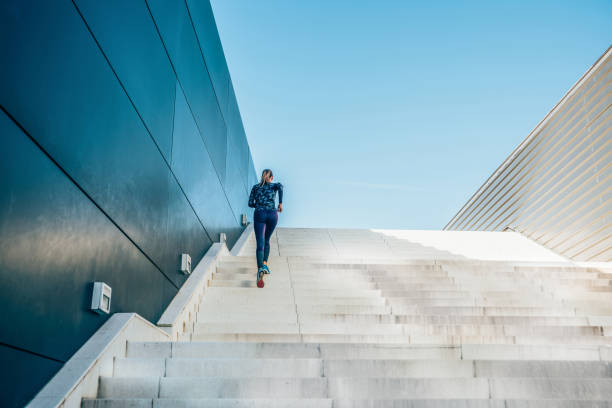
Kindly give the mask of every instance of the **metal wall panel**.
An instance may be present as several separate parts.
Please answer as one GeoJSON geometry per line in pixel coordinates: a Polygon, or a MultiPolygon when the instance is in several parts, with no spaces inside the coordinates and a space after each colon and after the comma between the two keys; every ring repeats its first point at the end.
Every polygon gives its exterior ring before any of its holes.
{"type": "Polygon", "coordinates": [[[198,41],[203,53],[206,65],[212,81],[222,114],[227,124],[230,122],[227,113],[230,106],[228,102],[229,89],[231,85],[229,73],[216,25],[211,5],[208,1],[192,0],[187,0],[188,8],[190,17],[193,23],[198,41]]]}
{"type": "Polygon", "coordinates": [[[132,1],[112,0],[108,1],[86,0],[78,0],[76,3],[85,20],[135,106],[166,159],[170,161],[175,79],[172,67],[157,33],[155,25],[144,1],[132,1]]]}
{"type": "Polygon", "coordinates": [[[175,121],[173,144],[173,156],[172,167],[182,187],[187,195],[192,198],[192,204],[196,212],[206,226],[212,240],[218,241],[219,233],[224,232],[228,233],[227,229],[228,225],[238,226],[238,222],[228,204],[228,200],[221,184],[216,175],[215,169],[208,152],[202,141],[198,130],[181,89],[177,86],[175,121]]]}
{"type": "Polygon", "coordinates": [[[242,198],[247,188],[248,167],[249,163],[248,158],[248,148],[238,109],[233,92],[230,93],[230,100],[232,103],[227,116],[229,121],[228,134],[227,177],[225,187],[233,210],[238,220],[241,214],[251,212],[246,203],[242,198]]]}
{"type": "Polygon", "coordinates": [[[41,381],[48,379],[52,373],[48,370],[37,370],[36,360],[66,361],[87,338],[108,318],[88,311],[93,281],[104,281],[113,288],[111,311],[135,311],[154,322],[177,291],[176,286],[159,271],[151,261],[37,146],[3,112],[0,116],[0,190],[2,194],[0,201],[0,307],[2,311],[0,315],[0,343],[24,350],[32,357],[10,365],[17,371],[30,371],[30,383],[10,385],[18,381],[18,377],[13,377],[11,382],[3,383],[4,389],[29,390],[26,394],[16,396],[6,392],[0,394],[0,406],[20,406],[35,393],[41,381]],[[22,404],[8,404],[18,398],[22,404]]]}
{"type": "Polygon", "coordinates": [[[178,271],[180,253],[188,252],[196,264],[222,231],[226,233],[231,246],[241,234],[240,215],[248,210],[246,186],[254,167],[209,2],[188,3],[135,0],[130,2],[79,0],[52,3],[41,0],[0,1],[0,109],[0,305],[3,309],[2,326],[12,329],[0,332],[0,363],[12,366],[15,375],[2,381],[3,386],[16,392],[0,394],[0,407],[22,406],[72,353],[108,318],[88,311],[92,281],[101,280],[113,286],[112,312],[136,312],[154,322],[187,278],[178,271]]]}
{"type": "Polygon", "coordinates": [[[244,186],[250,190],[250,185],[248,184],[249,164],[248,155],[249,157],[248,145],[238,105],[234,91],[232,86],[230,86],[229,101],[230,102],[227,116],[228,118],[228,146],[232,143],[236,151],[236,158],[239,162],[232,165],[239,167],[237,170],[241,176],[244,186]]]}
{"type": "Polygon", "coordinates": [[[189,13],[183,1],[148,0],[148,4],[171,59],[179,82],[185,95],[199,129],[201,137],[206,145],[220,180],[224,182],[227,136],[227,127],[222,116],[219,103],[216,97],[194,29],[190,19],[189,13]]]}
{"type": "MultiPolygon", "coordinates": [[[[0,103],[109,216],[116,221],[135,243],[145,251],[165,273],[174,255],[166,252],[166,233],[168,222],[168,168],[154,143],[76,10],[71,3],[56,4],[42,2],[24,7],[27,11],[19,19],[10,19],[4,27],[12,32],[26,33],[12,40],[16,45],[1,52],[12,62],[2,69],[8,72],[0,77],[0,103]],[[61,49],[61,56],[47,51],[61,49]],[[37,65],[30,64],[37,59],[37,65]]],[[[167,275],[179,287],[185,278],[175,272],[167,275]]]]}
{"type": "Polygon", "coordinates": [[[469,200],[446,226],[446,230],[501,230],[512,228],[569,258],[582,261],[612,261],[612,87],[612,47],[602,56],[572,88],[557,105],[469,200]]]}
{"type": "Polygon", "coordinates": [[[4,365],[4,367],[11,367],[11,369],[5,369],[0,371],[0,383],[3,387],[2,405],[6,407],[23,407],[27,402],[26,396],[34,390],[42,388],[46,382],[51,376],[61,368],[62,363],[52,360],[35,356],[30,353],[15,349],[4,345],[0,345],[0,360],[4,365]],[[31,375],[35,373],[38,375],[31,375]]]}

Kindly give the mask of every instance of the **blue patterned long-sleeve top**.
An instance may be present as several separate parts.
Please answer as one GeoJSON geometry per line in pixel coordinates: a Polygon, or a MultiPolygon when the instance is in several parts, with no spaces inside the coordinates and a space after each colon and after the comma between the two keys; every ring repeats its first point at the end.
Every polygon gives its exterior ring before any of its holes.
{"type": "Polygon", "coordinates": [[[278,190],[279,204],[282,203],[283,195],[283,187],[281,183],[266,183],[262,186],[258,183],[253,186],[249,197],[248,206],[257,209],[275,209],[275,194],[278,190]]]}

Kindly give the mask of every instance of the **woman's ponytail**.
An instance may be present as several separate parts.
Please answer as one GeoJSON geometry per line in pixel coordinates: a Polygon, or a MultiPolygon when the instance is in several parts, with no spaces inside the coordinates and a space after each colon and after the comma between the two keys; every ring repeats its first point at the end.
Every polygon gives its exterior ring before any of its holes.
{"type": "Polygon", "coordinates": [[[260,186],[264,186],[265,183],[270,181],[268,180],[273,177],[273,173],[272,170],[268,169],[264,169],[262,173],[261,179],[259,185],[260,186]]]}

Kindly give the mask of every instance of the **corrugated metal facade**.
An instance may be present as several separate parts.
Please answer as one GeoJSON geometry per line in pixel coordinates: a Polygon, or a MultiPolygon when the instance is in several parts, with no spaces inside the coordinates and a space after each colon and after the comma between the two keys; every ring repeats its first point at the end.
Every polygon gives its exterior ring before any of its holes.
{"type": "Polygon", "coordinates": [[[446,226],[445,230],[502,230],[510,228],[571,259],[582,261],[612,261],[612,46],[598,60],[531,133],[488,179],[446,226]]]}

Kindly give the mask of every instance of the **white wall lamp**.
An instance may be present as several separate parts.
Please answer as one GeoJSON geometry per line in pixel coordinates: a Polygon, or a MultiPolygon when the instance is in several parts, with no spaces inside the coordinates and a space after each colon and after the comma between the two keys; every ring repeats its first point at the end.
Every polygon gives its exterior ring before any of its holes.
{"type": "Polygon", "coordinates": [[[112,289],[109,285],[102,282],[94,282],[93,289],[92,297],[91,310],[99,314],[109,314],[110,312],[112,289]]]}
{"type": "Polygon", "coordinates": [[[181,266],[180,270],[183,274],[188,275],[191,273],[191,258],[189,254],[183,253],[181,256],[181,266]]]}

